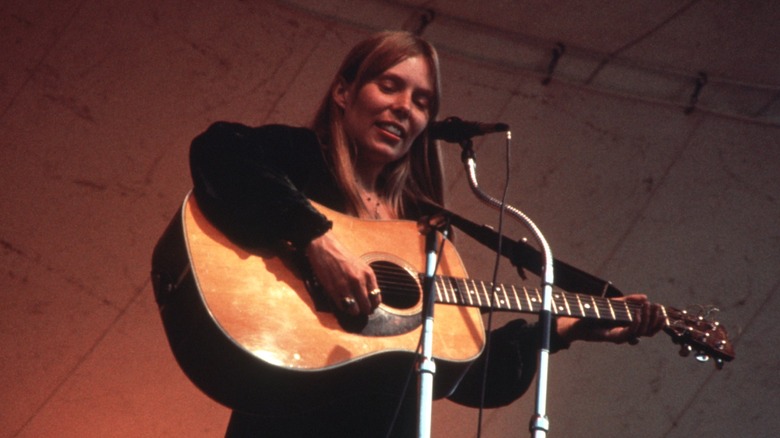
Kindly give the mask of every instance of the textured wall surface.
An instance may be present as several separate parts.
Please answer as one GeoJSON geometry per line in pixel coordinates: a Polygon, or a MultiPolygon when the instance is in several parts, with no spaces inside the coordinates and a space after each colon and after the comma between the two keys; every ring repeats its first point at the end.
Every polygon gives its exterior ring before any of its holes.
{"type": "MultiPolygon", "coordinates": [[[[151,250],[190,187],[187,160],[189,141],[215,120],[306,124],[344,53],[372,30],[406,26],[405,10],[383,2],[384,11],[352,9],[350,22],[274,2],[164,0],[159,2],[66,0],[54,2],[10,0],[0,5],[0,148],[0,294],[0,436],[40,437],[45,436],[222,436],[230,412],[198,391],[179,369],[169,349],[153,297],[149,276],[151,250]]],[[[780,363],[773,341],[780,338],[773,316],[780,313],[780,230],[780,127],[772,124],[702,112],[687,115],[678,107],[628,98],[555,81],[544,87],[539,76],[441,49],[445,97],[442,115],[509,123],[513,129],[509,202],[526,212],[546,234],[556,256],[612,281],[623,290],[644,292],[661,303],[677,306],[715,304],[737,347],[737,360],[721,371],[680,357],[664,333],[635,347],[579,344],[552,357],[550,395],[551,437],[771,437],[780,431],[776,408],[780,363]]],[[[457,146],[447,146],[447,160],[451,208],[479,222],[497,224],[496,213],[478,203],[467,188],[457,146]]],[[[484,437],[525,436],[534,403],[530,394],[512,405],[485,413],[484,437]]],[[[470,437],[476,432],[476,411],[443,401],[435,403],[434,437],[470,437]]],[[[501,193],[506,159],[500,135],[478,140],[479,175],[486,191],[501,193]]],[[[472,276],[489,280],[494,256],[462,236],[459,248],[472,276]]],[[[515,239],[528,234],[521,226],[509,222],[506,232],[515,239]]],[[[507,263],[501,269],[502,281],[520,282],[507,263]]],[[[436,22],[430,28],[431,39],[445,48],[447,36],[436,32],[436,22]]]]}

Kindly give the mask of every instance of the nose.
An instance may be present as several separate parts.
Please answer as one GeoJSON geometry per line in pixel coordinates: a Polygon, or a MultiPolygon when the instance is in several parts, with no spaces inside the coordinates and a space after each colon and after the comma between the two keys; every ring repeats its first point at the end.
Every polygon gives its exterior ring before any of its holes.
{"type": "Polygon", "coordinates": [[[407,92],[401,92],[397,94],[395,100],[393,101],[393,105],[392,109],[396,116],[403,119],[408,118],[411,112],[412,100],[411,93],[407,92]]]}

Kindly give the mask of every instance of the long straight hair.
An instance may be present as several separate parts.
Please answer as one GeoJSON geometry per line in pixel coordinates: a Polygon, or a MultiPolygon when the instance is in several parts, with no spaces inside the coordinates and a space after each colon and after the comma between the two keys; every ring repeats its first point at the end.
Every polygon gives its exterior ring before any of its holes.
{"type": "MultiPolygon", "coordinates": [[[[408,32],[380,32],[357,44],[345,58],[315,116],[313,128],[326,148],[325,153],[331,164],[341,190],[345,196],[347,211],[359,217],[369,217],[370,214],[359,193],[355,176],[356,147],[345,134],[343,122],[344,113],[333,97],[333,91],[340,85],[350,86],[358,90],[390,68],[409,58],[421,56],[427,61],[432,76],[431,81],[434,88],[434,95],[430,103],[428,124],[435,120],[439,110],[441,94],[438,56],[434,47],[424,40],[408,32]]],[[[379,176],[378,185],[379,194],[387,199],[396,217],[406,217],[410,210],[422,203],[431,203],[442,205],[444,201],[443,176],[441,156],[437,142],[428,140],[428,125],[414,141],[408,153],[396,161],[387,165],[379,176]]]]}

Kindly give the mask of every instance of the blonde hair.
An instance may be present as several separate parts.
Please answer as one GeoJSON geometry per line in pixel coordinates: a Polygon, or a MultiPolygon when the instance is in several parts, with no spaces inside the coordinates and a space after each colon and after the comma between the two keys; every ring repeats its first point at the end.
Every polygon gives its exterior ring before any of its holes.
{"type": "MultiPolygon", "coordinates": [[[[374,35],[356,45],[345,58],[315,116],[313,128],[326,148],[326,154],[332,166],[338,183],[345,197],[348,212],[363,218],[370,215],[359,193],[355,177],[354,166],[356,154],[356,146],[350,142],[345,133],[343,123],[343,110],[333,99],[333,90],[340,85],[351,86],[358,90],[393,66],[411,57],[422,56],[429,64],[434,91],[429,110],[429,124],[437,118],[441,93],[438,55],[431,44],[408,32],[382,32],[374,35]]],[[[386,198],[395,215],[406,218],[409,209],[422,202],[443,205],[443,174],[439,148],[437,142],[428,140],[428,125],[416,139],[407,154],[400,159],[388,165],[379,177],[378,188],[380,195],[386,198]]]]}

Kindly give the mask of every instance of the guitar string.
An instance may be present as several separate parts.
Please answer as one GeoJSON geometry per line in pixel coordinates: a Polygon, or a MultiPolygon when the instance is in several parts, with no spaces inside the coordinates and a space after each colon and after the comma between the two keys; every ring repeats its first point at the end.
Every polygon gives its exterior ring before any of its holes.
{"type": "MultiPolygon", "coordinates": [[[[570,302],[576,302],[578,297],[581,299],[585,298],[590,302],[586,303],[588,307],[594,305],[600,309],[611,313],[610,306],[617,313],[626,313],[625,306],[632,310],[636,310],[641,308],[641,304],[607,299],[600,297],[594,297],[596,302],[591,302],[592,295],[580,295],[567,292],[557,292],[555,293],[562,296],[557,301],[565,300],[570,302]]],[[[396,290],[406,294],[410,293],[419,294],[418,286],[402,287],[407,286],[411,283],[416,284],[415,279],[404,271],[396,269],[375,268],[375,271],[385,284],[393,286],[396,290]]],[[[467,287],[467,291],[480,294],[483,297],[487,297],[488,293],[482,293],[477,289],[468,290],[468,282],[476,283],[474,280],[443,276],[445,277],[438,277],[440,285],[446,287],[445,281],[454,281],[459,288],[455,291],[463,298],[463,294],[458,283],[462,283],[467,287]]],[[[505,287],[501,286],[500,292],[504,292],[505,287]]],[[[533,290],[538,296],[538,290],[533,290]]],[[[516,293],[511,291],[510,296],[516,293]]],[[[529,295],[527,291],[524,295],[529,295]]],[[[578,302],[575,306],[579,306],[578,302]]]]}
{"type": "MultiPolygon", "coordinates": [[[[628,301],[621,301],[607,298],[561,291],[556,291],[554,295],[560,297],[555,300],[554,314],[559,315],[566,315],[577,316],[622,322],[629,322],[635,313],[641,309],[642,304],[628,301]],[[569,311],[565,312],[566,307],[562,299],[568,300],[570,309],[581,309],[577,298],[586,300],[583,304],[590,304],[591,308],[581,313],[569,311]],[[611,318],[613,309],[615,313],[615,318],[611,318]]],[[[413,296],[417,297],[421,294],[418,280],[406,270],[393,266],[374,266],[378,282],[390,290],[383,290],[383,295],[405,297],[413,296]]],[[[691,338],[687,342],[694,341],[695,345],[719,356],[720,349],[716,343],[726,338],[721,332],[723,328],[716,326],[710,326],[700,327],[702,321],[697,321],[683,315],[677,315],[673,319],[686,322],[685,329],[690,338],[692,333],[703,333],[700,340],[691,338]]],[[[487,298],[489,292],[480,291],[480,287],[475,287],[481,282],[484,288],[484,282],[468,279],[445,276],[436,276],[437,287],[445,289],[445,296],[454,294],[458,297],[454,304],[466,304],[468,301],[461,287],[465,286],[466,292],[479,294],[483,298],[483,302],[490,302],[487,298]],[[448,284],[453,288],[448,291],[448,284]]],[[[539,297],[539,292],[535,289],[528,290],[523,286],[522,290],[527,297],[535,295],[539,297]]],[[[519,312],[528,312],[527,308],[518,308],[519,312]]],[[[540,305],[537,300],[536,305],[540,305]]]]}
{"type": "MultiPolygon", "coordinates": [[[[560,297],[554,301],[558,310],[565,309],[568,301],[570,309],[579,309],[582,298],[587,299],[587,308],[582,311],[568,311],[563,313],[571,315],[580,315],[588,317],[600,315],[602,319],[614,319],[620,321],[628,321],[633,318],[633,314],[640,309],[642,305],[638,303],[614,300],[587,295],[582,295],[566,292],[555,292],[560,297]],[[613,310],[616,318],[611,318],[613,310]]],[[[401,268],[380,266],[372,266],[377,276],[378,282],[391,288],[382,291],[385,296],[407,297],[420,294],[419,286],[414,278],[401,268]]],[[[443,276],[437,276],[437,282],[447,290],[446,281],[454,281],[456,286],[448,293],[457,295],[457,300],[466,303],[466,297],[460,288],[461,284],[466,286],[466,291],[470,293],[476,293],[487,302],[489,292],[480,292],[478,288],[468,289],[469,281],[474,285],[478,283],[486,284],[475,280],[443,276]]],[[[507,288],[503,285],[499,285],[502,292],[507,288]]],[[[523,287],[526,297],[531,296],[523,287]]],[[[531,290],[538,295],[536,288],[531,290]]],[[[514,299],[515,292],[510,293],[514,299]]],[[[521,307],[517,310],[526,310],[521,307]]]]}

